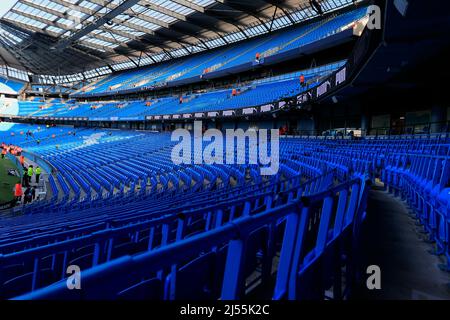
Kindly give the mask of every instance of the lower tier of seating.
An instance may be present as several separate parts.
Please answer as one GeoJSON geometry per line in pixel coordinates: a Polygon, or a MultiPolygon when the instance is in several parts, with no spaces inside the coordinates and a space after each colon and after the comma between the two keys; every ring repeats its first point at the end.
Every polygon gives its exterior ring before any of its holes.
{"type": "Polygon", "coordinates": [[[387,188],[408,201],[431,240],[436,243],[436,253],[447,257],[446,270],[450,266],[448,237],[450,222],[448,210],[449,188],[449,139],[441,136],[411,137],[407,139],[373,139],[351,140],[299,138],[281,138],[280,143],[280,171],[274,176],[261,176],[257,166],[245,162],[240,165],[173,165],[169,155],[174,144],[163,134],[141,132],[80,129],[73,135],[73,128],[29,128],[19,124],[0,138],[19,145],[49,162],[55,169],[54,184],[68,194],[48,202],[37,203],[26,208],[24,215],[0,219],[0,295],[4,298],[34,299],[242,299],[254,297],[278,299],[341,299],[350,297],[353,284],[358,281],[359,237],[365,216],[366,199],[371,181],[382,181],[387,188]],[[83,275],[83,290],[67,290],[67,268],[72,265],[79,267],[83,275]],[[28,129],[44,141],[39,145],[13,132],[28,129]]]}

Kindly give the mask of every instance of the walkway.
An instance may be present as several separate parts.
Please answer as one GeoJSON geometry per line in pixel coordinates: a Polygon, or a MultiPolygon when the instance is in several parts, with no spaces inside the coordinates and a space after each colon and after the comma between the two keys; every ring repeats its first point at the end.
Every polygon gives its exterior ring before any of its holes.
{"type": "MultiPolygon", "coordinates": [[[[38,188],[38,184],[35,183],[35,175],[33,175],[31,182],[31,186],[37,187],[36,191],[37,191],[36,197],[38,198],[38,193],[44,190],[46,193],[45,198],[43,197],[42,199],[47,199],[51,198],[51,189],[48,181],[48,177],[49,173],[47,172],[42,168],[40,169],[42,169],[42,173],[41,173],[39,186],[42,186],[38,188]]],[[[28,166],[32,165],[34,169],[35,168],[36,168],[38,164],[27,158],[25,158],[25,167],[28,168],[28,166]]]]}
{"type": "Polygon", "coordinates": [[[366,226],[363,235],[363,243],[365,255],[365,266],[374,264],[381,267],[381,290],[368,291],[363,284],[355,298],[359,299],[450,299],[450,274],[439,270],[438,265],[444,262],[443,258],[432,255],[428,252],[433,249],[433,245],[424,241],[425,236],[417,225],[406,204],[387,192],[383,191],[378,187],[374,187],[370,194],[368,205],[368,214],[366,226]]]}

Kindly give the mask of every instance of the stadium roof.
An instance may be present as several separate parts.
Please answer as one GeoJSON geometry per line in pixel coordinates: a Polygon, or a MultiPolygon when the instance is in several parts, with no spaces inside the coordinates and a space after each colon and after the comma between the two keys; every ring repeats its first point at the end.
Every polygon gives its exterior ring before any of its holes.
{"type": "MultiPolygon", "coordinates": [[[[190,54],[235,42],[304,21],[317,16],[317,12],[310,7],[309,0],[250,0],[246,1],[230,0],[18,0],[13,6],[0,20],[0,63],[21,68],[38,75],[62,75],[81,74],[83,78],[93,77],[119,70],[132,68],[190,54]]],[[[355,0],[323,0],[319,1],[325,13],[352,4],[355,0]]]]}

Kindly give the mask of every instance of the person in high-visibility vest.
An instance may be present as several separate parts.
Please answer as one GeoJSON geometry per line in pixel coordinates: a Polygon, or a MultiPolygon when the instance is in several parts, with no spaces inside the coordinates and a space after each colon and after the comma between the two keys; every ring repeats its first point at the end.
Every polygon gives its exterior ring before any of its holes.
{"type": "Polygon", "coordinates": [[[38,165],[35,170],[36,179],[35,177],[35,179],[36,183],[39,183],[40,176],[42,171],[40,167],[38,165]]]}
{"type": "Polygon", "coordinates": [[[27,170],[26,176],[27,176],[26,185],[26,187],[27,185],[28,187],[31,182],[31,181],[33,174],[33,167],[34,166],[30,165],[27,170]]]}
{"type": "Polygon", "coordinates": [[[15,186],[14,191],[14,195],[16,199],[16,201],[20,202],[22,198],[23,192],[21,183],[19,182],[20,183],[16,183],[15,186]]]}
{"type": "Polygon", "coordinates": [[[260,53],[258,53],[260,52],[256,53],[255,58],[256,62],[259,62],[260,60],[260,53]]]}
{"type": "Polygon", "coordinates": [[[7,151],[6,146],[4,149],[3,147],[1,154],[1,158],[4,159],[7,153],[7,151]]]}

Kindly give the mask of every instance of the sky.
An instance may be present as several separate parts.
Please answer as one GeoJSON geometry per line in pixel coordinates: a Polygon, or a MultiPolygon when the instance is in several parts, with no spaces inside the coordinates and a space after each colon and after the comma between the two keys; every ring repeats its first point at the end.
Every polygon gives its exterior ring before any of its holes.
{"type": "Polygon", "coordinates": [[[6,12],[18,1],[16,0],[0,0],[0,17],[3,17],[6,12]]]}

